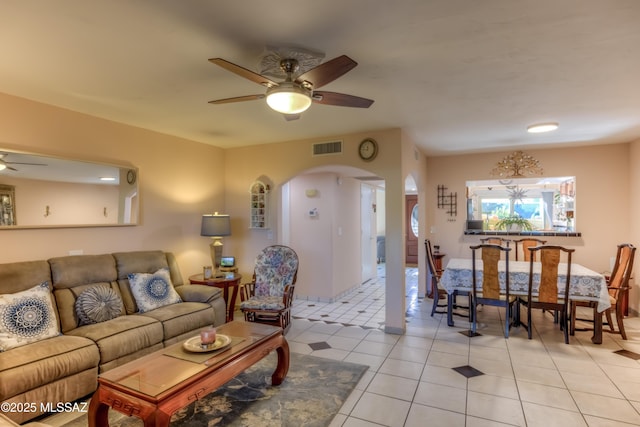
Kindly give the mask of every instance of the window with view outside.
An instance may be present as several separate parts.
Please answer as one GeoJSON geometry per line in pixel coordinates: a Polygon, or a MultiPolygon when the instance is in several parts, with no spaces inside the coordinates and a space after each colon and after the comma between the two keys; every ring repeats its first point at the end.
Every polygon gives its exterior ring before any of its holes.
{"type": "Polygon", "coordinates": [[[575,197],[575,177],[542,177],[501,180],[467,181],[467,219],[472,220],[481,220],[483,230],[526,231],[551,231],[570,232],[575,231],[576,224],[575,197]]]}

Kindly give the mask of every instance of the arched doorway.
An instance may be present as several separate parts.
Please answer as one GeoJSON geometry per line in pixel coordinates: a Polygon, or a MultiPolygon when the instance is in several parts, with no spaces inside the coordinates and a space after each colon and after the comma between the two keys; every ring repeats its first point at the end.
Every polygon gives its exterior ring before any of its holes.
{"type": "Polygon", "coordinates": [[[377,276],[377,235],[385,230],[379,230],[378,214],[380,205],[375,188],[384,187],[384,181],[368,172],[357,168],[340,166],[325,166],[305,171],[290,179],[282,188],[281,224],[282,242],[296,248],[300,258],[300,265],[305,265],[305,269],[300,269],[296,289],[297,297],[319,301],[332,301],[377,276]]]}

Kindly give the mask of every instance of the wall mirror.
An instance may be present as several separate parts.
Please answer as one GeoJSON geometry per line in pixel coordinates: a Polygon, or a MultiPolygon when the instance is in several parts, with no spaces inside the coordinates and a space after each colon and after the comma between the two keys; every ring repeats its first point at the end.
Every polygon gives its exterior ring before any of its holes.
{"type": "Polygon", "coordinates": [[[138,221],[138,181],[137,170],[131,167],[75,160],[43,155],[5,150],[0,145],[0,181],[2,209],[2,221],[0,229],[135,225],[138,221]]]}
{"type": "Polygon", "coordinates": [[[576,183],[575,177],[541,177],[515,179],[467,181],[467,230],[488,231],[507,231],[511,232],[528,231],[574,232],[576,225],[575,195],[576,183]]]}

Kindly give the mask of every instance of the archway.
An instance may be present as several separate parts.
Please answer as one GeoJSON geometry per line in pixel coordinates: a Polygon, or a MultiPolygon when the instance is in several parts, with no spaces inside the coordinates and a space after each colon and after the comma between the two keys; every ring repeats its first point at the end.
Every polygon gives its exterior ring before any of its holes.
{"type": "Polygon", "coordinates": [[[377,215],[384,208],[376,194],[378,188],[384,189],[384,181],[369,172],[357,168],[334,165],[306,170],[287,181],[282,187],[281,202],[281,217],[282,243],[299,248],[300,264],[306,267],[300,270],[296,292],[298,298],[320,301],[332,301],[377,276],[377,237],[380,231],[377,215]]]}

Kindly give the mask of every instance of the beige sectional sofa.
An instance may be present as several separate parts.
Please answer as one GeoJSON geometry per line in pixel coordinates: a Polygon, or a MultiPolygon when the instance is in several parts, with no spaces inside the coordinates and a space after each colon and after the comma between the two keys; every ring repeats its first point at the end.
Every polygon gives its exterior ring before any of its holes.
{"type": "MultiPolygon", "coordinates": [[[[0,402],[13,404],[13,409],[23,406],[29,410],[4,412],[6,416],[19,424],[42,414],[40,402],[71,402],[96,391],[98,374],[193,335],[206,326],[223,324],[225,320],[225,303],[218,288],[184,284],[174,255],[160,251],[142,251],[96,255],[67,256],[41,261],[34,261],[0,264],[0,296],[24,291],[44,282],[49,283],[55,317],[60,334],[34,342],[0,351],[0,402]],[[141,312],[133,292],[130,279],[137,280],[167,270],[180,301],[141,312]],[[79,302],[86,301],[86,296],[97,292],[112,297],[107,303],[119,307],[109,320],[89,319],[92,323],[83,324],[85,311],[79,308],[79,302]]],[[[0,349],[2,349],[2,327],[0,323],[0,349]]]]}

